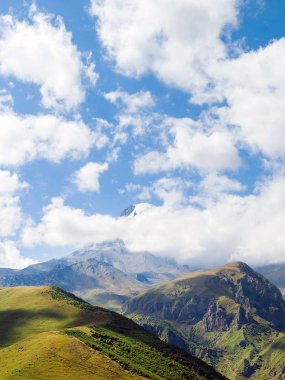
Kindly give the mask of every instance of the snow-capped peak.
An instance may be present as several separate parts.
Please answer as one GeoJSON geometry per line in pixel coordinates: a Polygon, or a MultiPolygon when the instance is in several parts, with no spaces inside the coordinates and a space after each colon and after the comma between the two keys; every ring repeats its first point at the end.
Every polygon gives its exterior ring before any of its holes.
{"type": "Polygon", "coordinates": [[[139,215],[155,207],[151,204],[147,203],[138,203],[140,204],[131,205],[124,210],[121,214],[120,216],[125,217],[133,217],[137,215],[139,215]]]}

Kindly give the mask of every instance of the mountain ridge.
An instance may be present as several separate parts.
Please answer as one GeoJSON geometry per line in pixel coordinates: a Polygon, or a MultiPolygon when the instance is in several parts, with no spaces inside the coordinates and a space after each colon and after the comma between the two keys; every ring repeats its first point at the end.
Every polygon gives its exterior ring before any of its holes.
{"type": "Polygon", "coordinates": [[[205,360],[231,379],[249,379],[256,379],[265,378],[270,375],[266,369],[269,361],[273,372],[276,371],[275,380],[285,370],[284,353],[282,358],[280,349],[273,350],[274,344],[279,338],[281,347],[285,341],[285,302],[282,297],[280,290],[267,279],[242,262],[237,262],[208,270],[202,270],[191,273],[149,290],[127,301],[123,307],[123,312],[157,336],[170,343],[178,346],[205,360]],[[271,352],[279,352],[280,356],[275,364],[271,358],[264,359],[263,353],[266,349],[271,352]],[[226,373],[224,369],[229,367],[232,360],[238,363],[236,372],[230,369],[230,373],[226,373]],[[265,361],[258,362],[258,358],[265,361]]]}

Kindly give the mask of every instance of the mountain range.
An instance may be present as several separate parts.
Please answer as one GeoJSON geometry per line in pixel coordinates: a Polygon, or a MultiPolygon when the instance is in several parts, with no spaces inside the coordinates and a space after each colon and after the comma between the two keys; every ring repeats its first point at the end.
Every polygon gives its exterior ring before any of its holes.
{"type": "Polygon", "coordinates": [[[107,306],[115,310],[119,310],[122,303],[129,297],[158,284],[164,283],[190,271],[189,266],[177,264],[174,260],[156,256],[148,252],[132,252],[128,250],[122,240],[116,240],[103,243],[91,245],[75,252],[64,258],[50,260],[42,263],[31,265],[21,270],[0,269],[0,286],[35,286],[54,285],[60,287],[65,290],[72,292],[94,304],[107,306]]]}
{"type": "MultiPolygon", "coordinates": [[[[134,252],[129,250],[121,239],[96,244],[92,244],[76,251],[65,257],[31,265],[21,270],[0,268],[0,310],[0,334],[7,336],[9,347],[13,343],[8,336],[18,335],[19,329],[15,326],[27,316],[32,317],[27,326],[46,333],[48,331],[34,326],[33,321],[40,321],[40,326],[49,325],[51,319],[55,318],[56,312],[49,313],[37,310],[30,315],[29,302],[19,309],[8,303],[14,300],[14,293],[20,308],[21,296],[28,297],[33,288],[38,298],[38,292],[54,292],[72,303],[71,299],[81,302],[88,308],[93,307],[85,302],[122,313],[129,318],[172,347],[167,349],[170,353],[176,347],[204,361],[231,380],[256,379],[273,379],[277,380],[285,378],[285,302],[280,291],[284,291],[285,264],[275,264],[257,267],[253,269],[244,263],[231,263],[221,267],[198,271],[189,265],[181,265],[173,259],[158,256],[148,252],[134,252]],[[10,317],[15,324],[8,334],[5,329],[10,317]],[[64,292],[71,292],[85,300],[81,301],[64,292]]],[[[155,206],[146,203],[129,207],[121,213],[121,217],[133,218],[155,206]]],[[[95,344],[90,335],[83,336],[80,329],[79,334],[73,331],[71,335],[91,347],[95,344]]],[[[143,377],[129,377],[112,362],[119,372],[116,378],[129,379],[134,378],[165,378],[153,373],[150,377],[144,372],[143,377]]],[[[24,349],[32,350],[31,345],[41,344],[41,334],[22,344],[24,349]]],[[[103,338],[100,334],[100,342],[117,340],[104,330],[103,338]]],[[[51,339],[51,345],[56,345],[59,338],[49,333],[44,339],[51,339]]],[[[5,351],[5,356],[1,357],[4,351],[0,349],[0,358],[9,361],[9,351],[5,351]]],[[[66,337],[60,342],[66,350],[70,343],[66,337]]],[[[188,379],[187,375],[176,379],[188,379]]],[[[87,320],[86,329],[91,324],[87,320]]],[[[66,314],[63,319],[70,320],[66,314]]],[[[123,319],[127,325],[130,320],[123,319]]],[[[46,298],[42,302],[49,304],[46,298]]],[[[77,322],[71,326],[80,326],[77,322]]],[[[113,360],[112,355],[107,356],[113,360]]]]}

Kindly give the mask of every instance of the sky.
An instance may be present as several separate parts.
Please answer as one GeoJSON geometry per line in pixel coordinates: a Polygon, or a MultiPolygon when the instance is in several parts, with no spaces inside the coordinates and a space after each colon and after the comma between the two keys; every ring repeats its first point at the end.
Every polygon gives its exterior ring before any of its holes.
{"type": "Polygon", "coordinates": [[[121,238],[131,251],[146,250],[161,256],[173,257],[180,262],[205,267],[240,259],[254,266],[285,261],[285,31],[284,27],[285,5],[284,0],[83,0],[37,0],[0,0],[0,267],[22,268],[32,263],[62,256],[86,245],[121,238]],[[131,204],[138,204],[136,216],[120,217],[121,212],[131,204]]]}

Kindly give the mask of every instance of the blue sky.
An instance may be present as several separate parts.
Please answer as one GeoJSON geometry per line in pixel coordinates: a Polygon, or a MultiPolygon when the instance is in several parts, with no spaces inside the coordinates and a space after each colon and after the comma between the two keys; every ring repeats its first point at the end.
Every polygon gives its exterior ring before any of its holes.
{"type": "Polygon", "coordinates": [[[39,0],[35,2],[19,0],[0,2],[0,179],[0,266],[22,267],[32,262],[60,256],[86,244],[121,238],[131,250],[148,250],[160,255],[175,256],[179,261],[208,266],[239,259],[254,265],[284,261],[285,189],[284,165],[285,149],[285,76],[284,72],[285,54],[284,26],[285,4],[281,1],[248,1],[220,0],[216,2],[186,0],[174,2],[169,0],[149,1],[90,0],[82,1],[39,0]],[[129,204],[140,204],[136,218],[119,218],[121,212],[129,204]]]}

